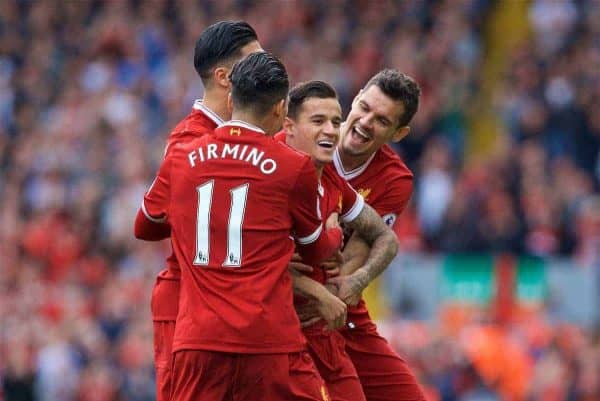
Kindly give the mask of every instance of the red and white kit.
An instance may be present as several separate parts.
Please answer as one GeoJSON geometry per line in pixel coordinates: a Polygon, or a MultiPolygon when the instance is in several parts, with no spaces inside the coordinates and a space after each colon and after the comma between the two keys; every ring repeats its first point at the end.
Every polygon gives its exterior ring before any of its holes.
{"type": "Polygon", "coordinates": [[[310,158],[265,135],[260,129],[239,121],[231,121],[216,129],[214,133],[170,150],[153,184],[144,199],[144,211],[150,218],[170,224],[173,249],[181,268],[181,286],[173,346],[174,354],[171,398],[179,400],[216,399],[230,393],[243,392],[242,383],[255,382],[256,399],[293,399],[299,390],[307,399],[322,400],[324,390],[322,379],[305,351],[305,342],[293,307],[292,286],[287,267],[295,247],[309,263],[316,264],[331,255],[341,242],[340,229],[324,230],[317,211],[318,186],[315,169],[310,158]],[[229,372],[216,390],[213,372],[223,369],[229,372]],[[289,374],[283,375],[267,367],[281,366],[287,360],[289,374]],[[260,372],[248,361],[257,359],[262,354],[260,372]]]}
{"type": "MultiPolygon", "coordinates": [[[[352,324],[353,329],[345,329],[341,331],[346,341],[346,350],[351,358],[360,378],[367,401],[425,401],[423,393],[407,364],[392,348],[387,341],[377,332],[377,328],[370,318],[365,302],[361,299],[357,306],[348,308],[348,322],[352,324]]],[[[363,165],[351,171],[344,170],[338,151],[334,155],[334,165],[338,175],[346,180],[384,220],[397,233],[396,219],[405,208],[411,196],[413,188],[413,174],[394,151],[388,145],[384,145],[363,165]]]]}

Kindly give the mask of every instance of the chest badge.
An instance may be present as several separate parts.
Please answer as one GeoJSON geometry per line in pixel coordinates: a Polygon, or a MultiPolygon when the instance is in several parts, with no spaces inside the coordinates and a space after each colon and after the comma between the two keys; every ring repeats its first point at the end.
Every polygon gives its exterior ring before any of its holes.
{"type": "Polygon", "coordinates": [[[371,192],[371,189],[369,188],[359,188],[357,192],[366,200],[371,192]]]}

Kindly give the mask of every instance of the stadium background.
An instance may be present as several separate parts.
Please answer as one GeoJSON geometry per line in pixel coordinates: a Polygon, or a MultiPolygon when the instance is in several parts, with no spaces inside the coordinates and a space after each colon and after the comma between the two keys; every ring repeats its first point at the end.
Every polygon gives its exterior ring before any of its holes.
{"type": "Polygon", "coordinates": [[[403,215],[402,253],[367,297],[387,336],[411,364],[432,401],[515,400],[600,400],[600,198],[598,194],[600,171],[600,1],[514,0],[383,1],[305,0],[283,2],[231,0],[207,1],[5,1],[0,4],[0,400],[85,401],[154,400],[149,296],[156,272],[162,267],[167,245],[146,244],[132,237],[132,222],[141,198],[158,165],[168,131],[203,92],[192,66],[192,47],[199,32],[216,19],[245,18],[257,29],[263,47],[282,57],[294,82],[319,78],[335,84],[346,112],[354,94],[375,71],[389,65],[416,77],[424,92],[411,135],[395,148],[416,173],[416,189],[409,209],[403,215]]]}

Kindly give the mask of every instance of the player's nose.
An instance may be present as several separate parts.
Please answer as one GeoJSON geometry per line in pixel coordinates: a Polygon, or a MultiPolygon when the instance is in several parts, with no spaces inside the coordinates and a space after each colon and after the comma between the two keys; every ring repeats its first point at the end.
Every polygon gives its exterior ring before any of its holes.
{"type": "Polygon", "coordinates": [[[359,121],[360,126],[364,129],[369,131],[373,128],[373,124],[374,118],[372,114],[373,113],[368,113],[360,118],[359,121]]]}
{"type": "Polygon", "coordinates": [[[325,123],[323,127],[323,133],[330,136],[334,136],[339,134],[339,127],[336,127],[333,122],[329,121],[330,122],[325,123]]]}

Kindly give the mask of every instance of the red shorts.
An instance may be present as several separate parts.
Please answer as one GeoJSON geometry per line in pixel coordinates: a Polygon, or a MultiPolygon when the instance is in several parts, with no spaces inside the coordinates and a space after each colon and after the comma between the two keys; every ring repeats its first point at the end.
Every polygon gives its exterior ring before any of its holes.
{"type": "Polygon", "coordinates": [[[178,307],[180,280],[166,277],[168,272],[165,268],[157,277],[153,290],[151,300],[151,311],[153,320],[154,340],[154,358],[156,374],[156,383],[157,401],[168,401],[170,392],[171,380],[172,354],[172,346],[175,328],[175,323],[178,307]]]}
{"type": "Polygon", "coordinates": [[[306,338],[309,352],[321,376],[325,382],[332,401],[366,401],[355,367],[345,349],[345,341],[342,335],[337,331],[324,331],[324,324],[316,323],[318,324],[302,330],[306,338]]]}
{"type": "Polygon", "coordinates": [[[358,373],[367,401],[426,401],[423,393],[414,376],[409,369],[407,364],[391,347],[385,338],[379,336],[375,323],[369,322],[350,329],[346,329],[341,331],[346,341],[346,350],[352,361],[358,373]]]}
{"type": "Polygon", "coordinates": [[[172,346],[175,327],[175,321],[153,321],[154,339],[154,358],[156,374],[156,387],[157,401],[168,401],[170,393],[171,381],[172,355],[172,346]]]}
{"type": "Polygon", "coordinates": [[[307,351],[287,354],[237,354],[198,350],[184,350],[174,353],[173,360],[171,401],[227,401],[231,400],[240,401],[328,401],[329,397],[326,387],[307,351]]]}

